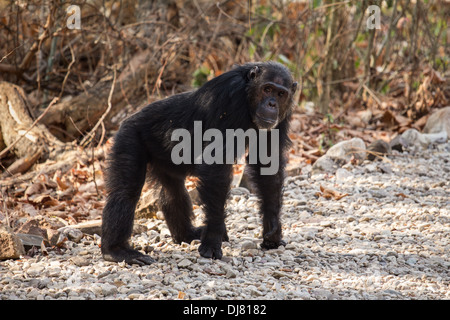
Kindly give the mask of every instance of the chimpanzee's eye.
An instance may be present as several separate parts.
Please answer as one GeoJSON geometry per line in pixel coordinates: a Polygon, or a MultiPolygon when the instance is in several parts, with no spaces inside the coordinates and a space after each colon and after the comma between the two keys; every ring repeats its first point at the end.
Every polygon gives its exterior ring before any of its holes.
{"type": "Polygon", "coordinates": [[[272,90],[271,87],[265,87],[264,90],[265,93],[271,93],[272,90]]]}
{"type": "Polygon", "coordinates": [[[278,94],[279,97],[283,97],[285,93],[284,91],[280,91],[278,94]]]}

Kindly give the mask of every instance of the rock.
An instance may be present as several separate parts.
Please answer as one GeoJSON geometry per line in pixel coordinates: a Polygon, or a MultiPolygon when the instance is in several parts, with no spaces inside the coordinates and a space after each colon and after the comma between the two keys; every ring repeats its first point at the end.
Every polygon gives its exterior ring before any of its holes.
{"type": "Polygon", "coordinates": [[[35,278],[41,275],[44,270],[45,269],[43,265],[37,263],[33,263],[27,270],[26,272],[28,275],[29,276],[35,278]]]}
{"type": "Polygon", "coordinates": [[[226,273],[225,277],[229,279],[236,278],[238,276],[239,272],[230,268],[227,268],[225,269],[226,273]]]}
{"type": "Polygon", "coordinates": [[[332,158],[326,155],[324,155],[317,160],[312,167],[312,172],[313,174],[322,173],[334,173],[340,166],[341,165],[345,164],[345,162],[343,162],[339,164],[335,162],[332,158]]]}
{"type": "Polygon", "coordinates": [[[450,138],[450,106],[447,106],[447,107],[440,109],[432,114],[428,119],[426,124],[423,130],[424,133],[440,133],[444,131],[446,132],[448,138],[449,136],[450,138]]]}
{"type": "Polygon", "coordinates": [[[391,140],[389,144],[391,149],[394,150],[396,150],[400,152],[403,152],[404,149],[408,147],[408,143],[403,139],[401,135],[397,135],[396,137],[391,140]]]}
{"type": "Polygon", "coordinates": [[[417,263],[417,259],[412,257],[410,258],[407,260],[406,259],[406,264],[411,265],[409,266],[413,266],[417,263]]]}
{"type": "Polygon", "coordinates": [[[390,196],[390,195],[387,191],[383,190],[380,190],[372,189],[367,191],[374,197],[377,198],[385,198],[390,196]]]}
{"type": "Polygon", "coordinates": [[[135,235],[147,232],[148,230],[148,228],[144,225],[136,223],[134,223],[133,228],[132,234],[135,235]]]}
{"type": "Polygon", "coordinates": [[[212,260],[211,258],[206,258],[199,256],[197,259],[197,263],[201,265],[210,264],[211,264],[212,260]]]}
{"type": "Polygon", "coordinates": [[[26,247],[30,247],[34,246],[37,247],[41,247],[42,244],[44,240],[44,238],[38,235],[28,234],[18,233],[16,234],[20,239],[25,248],[26,247]]]}
{"type": "Polygon", "coordinates": [[[338,168],[335,174],[336,180],[337,181],[344,181],[348,179],[353,176],[348,170],[343,168],[338,168]]]}
{"type": "Polygon", "coordinates": [[[331,299],[329,298],[333,295],[332,294],[329,290],[321,289],[316,289],[312,290],[312,295],[318,297],[319,299],[326,300],[331,299]]]}
{"type": "Polygon", "coordinates": [[[144,191],[138,203],[137,208],[135,212],[135,219],[150,218],[155,217],[159,207],[159,203],[158,199],[159,199],[160,188],[154,188],[156,189],[151,189],[144,191]]]}
{"type": "Polygon", "coordinates": [[[254,242],[249,240],[247,241],[242,242],[241,247],[244,250],[255,249],[257,248],[257,244],[254,242]]]}
{"type": "Polygon", "coordinates": [[[209,295],[205,295],[192,299],[195,300],[215,300],[215,298],[213,296],[209,295]]]}
{"type": "Polygon", "coordinates": [[[10,228],[4,226],[0,228],[0,260],[11,259],[16,259],[20,258],[20,256],[25,254],[24,248],[20,238],[15,235],[10,228]]]}
{"type": "Polygon", "coordinates": [[[324,172],[325,173],[334,173],[337,169],[345,164],[350,161],[352,157],[358,160],[363,160],[366,155],[366,148],[363,140],[359,138],[355,138],[348,140],[339,142],[328,150],[325,155],[319,158],[314,164],[312,168],[312,173],[315,174],[324,172]]]}
{"type": "Polygon", "coordinates": [[[326,155],[332,158],[336,158],[345,160],[346,162],[350,161],[352,157],[359,160],[363,160],[366,155],[366,149],[365,144],[363,140],[359,138],[353,138],[353,139],[342,141],[331,147],[326,153],[326,155]]]}
{"type": "Polygon", "coordinates": [[[244,187],[235,187],[230,189],[230,195],[250,195],[250,191],[246,188],[244,187]]]}
{"type": "Polygon", "coordinates": [[[76,256],[71,258],[70,261],[77,266],[82,267],[82,266],[86,266],[90,265],[90,261],[84,257],[76,256]]]}
{"type": "Polygon", "coordinates": [[[67,239],[76,243],[80,242],[83,236],[83,232],[81,232],[81,230],[75,228],[69,227],[63,227],[57,230],[60,232],[59,237],[59,238],[64,237],[68,238],[67,239]]]}
{"type": "Polygon", "coordinates": [[[279,279],[283,277],[292,278],[292,275],[282,271],[276,270],[274,272],[273,270],[272,276],[277,279],[279,279]]]}
{"type": "Polygon", "coordinates": [[[391,152],[391,146],[386,142],[382,140],[377,140],[373,142],[367,147],[367,159],[371,161],[378,159],[383,156],[383,155],[388,154],[391,152]]]}
{"type": "Polygon", "coordinates": [[[53,229],[47,229],[48,241],[49,245],[52,246],[56,246],[58,242],[59,238],[60,231],[53,229]]]}
{"type": "Polygon", "coordinates": [[[302,169],[304,165],[299,163],[288,163],[285,171],[287,176],[293,177],[296,176],[300,175],[302,173],[302,169]]]}
{"type": "Polygon", "coordinates": [[[107,284],[109,283],[105,283],[103,284],[99,284],[99,285],[101,289],[102,294],[105,296],[113,295],[117,293],[118,291],[117,287],[115,285],[107,284]]]}
{"type": "Polygon", "coordinates": [[[442,131],[438,133],[423,133],[423,134],[419,132],[415,129],[407,129],[401,136],[402,142],[406,144],[406,145],[410,147],[423,148],[427,148],[430,144],[435,143],[442,143],[446,141],[448,137],[446,131],[442,131]]]}
{"type": "Polygon", "coordinates": [[[325,220],[326,221],[321,221],[320,224],[321,227],[328,228],[332,228],[334,226],[333,222],[325,220]]]}
{"type": "Polygon", "coordinates": [[[384,163],[380,163],[377,167],[382,173],[391,174],[393,174],[393,172],[391,168],[388,164],[384,163]]]}
{"type": "Polygon", "coordinates": [[[183,259],[178,263],[178,267],[181,268],[186,268],[190,267],[193,263],[188,259],[183,259]]]}
{"type": "Polygon", "coordinates": [[[311,298],[311,296],[308,291],[304,290],[299,290],[295,292],[294,293],[295,297],[299,299],[306,300],[310,300],[311,298]]]}
{"type": "Polygon", "coordinates": [[[26,234],[39,236],[47,241],[48,239],[47,231],[41,228],[38,221],[33,218],[31,218],[27,221],[19,228],[16,231],[17,234],[26,234]]]}

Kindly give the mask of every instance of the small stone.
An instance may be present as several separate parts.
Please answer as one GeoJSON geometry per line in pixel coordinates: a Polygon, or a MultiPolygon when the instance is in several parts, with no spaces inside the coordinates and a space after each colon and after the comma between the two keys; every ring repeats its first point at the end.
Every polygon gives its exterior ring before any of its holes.
{"type": "Polygon", "coordinates": [[[56,277],[60,276],[61,272],[61,268],[57,267],[52,267],[54,268],[49,268],[47,272],[47,275],[50,277],[56,277]]]}
{"type": "Polygon", "coordinates": [[[312,292],[313,296],[317,296],[319,298],[324,300],[329,299],[332,294],[329,290],[321,289],[314,289],[312,292]]]}
{"type": "Polygon", "coordinates": [[[136,293],[132,293],[128,295],[128,298],[131,300],[142,300],[144,299],[144,295],[142,294],[136,293]]]}
{"type": "Polygon", "coordinates": [[[413,266],[417,263],[417,259],[410,257],[412,258],[410,258],[406,260],[406,264],[411,265],[409,266],[413,266]]]}
{"type": "Polygon", "coordinates": [[[70,259],[71,262],[77,266],[82,267],[82,266],[86,266],[90,265],[90,261],[87,259],[81,256],[75,256],[70,259]]]}
{"type": "Polygon", "coordinates": [[[283,277],[292,278],[292,275],[282,271],[276,270],[272,273],[273,278],[279,279],[283,277]]]}
{"type": "Polygon", "coordinates": [[[305,290],[299,290],[294,293],[295,297],[300,299],[307,300],[311,299],[311,295],[305,290]]]}
{"type": "Polygon", "coordinates": [[[349,140],[342,141],[336,144],[329,149],[326,154],[333,158],[337,158],[344,159],[348,162],[353,156],[357,159],[364,159],[366,154],[366,149],[365,144],[363,140],[359,138],[353,138],[349,140]]]}
{"type": "Polygon", "coordinates": [[[391,146],[386,142],[382,140],[377,140],[373,142],[367,147],[367,159],[371,161],[376,160],[374,159],[379,159],[385,155],[391,152],[391,146]]]}
{"type": "Polygon", "coordinates": [[[247,241],[242,242],[241,247],[244,250],[255,249],[257,248],[257,244],[254,242],[249,240],[247,241]]]}
{"type": "Polygon", "coordinates": [[[207,264],[211,264],[212,263],[212,259],[208,258],[200,257],[197,258],[197,263],[201,265],[207,264]]]}
{"type": "Polygon", "coordinates": [[[309,231],[304,234],[304,238],[307,240],[313,240],[315,237],[315,233],[311,231],[309,231]]]}
{"type": "Polygon", "coordinates": [[[389,256],[387,257],[391,256],[398,257],[398,256],[397,252],[389,251],[386,253],[386,256],[389,256]]]}
{"type": "Polygon", "coordinates": [[[336,180],[337,181],[345,181],[349,179],[349,178],[353,176],[348,170],[343,168],[339,168],[339,170],[338,168],[335,174],[336,180]]]}
{"type": "Polygon", "coordinates": [[[248,231],[249,230],[253,230],[258,228],[259,226],[257,224],[253,223],[249,223],[247,226],[248,231]]]}
{"type": "Polygon", "coordinates": [[[27,269],[26,273],[31,277],[37,277],[41,275],[44,270],[45,269],[43,265],[35,263],[34,263],[27,269]]]}
{"type": "Polygon", "coordinates": [[[326,221],[321,221],[320,224],[320,226],[326,228],[330,228],[334,226],[334,224],[330,221],[324,220],[326,221]]]}
{"type": "Polygon", "coordinates": [[[113,285],[105,283],[106,284],[100,284],[102,294],[105,296],[113,295],[117,293],[118,291],[117,287],[113,285]]]}
{"type": "Polygon", "coordinates": [[[164,220],[164,215],[162,211],[157,211],[156,216],[157,219],[160,220],[164,220]]]}
{"type": "Polygon", "coordinates": [[[21,241],[13,232],[5,227],[1,227],[0,230],[0,260],[11,259],[16,259],[20,258],[20,256],[25,254],[25,250],[21,241]]]}
{"type": "Polygon", "coordinates": [[[230,268],[229,267],[226,271],[226,278],[233,279],[231,278],[236,278],[239,273],[239,272],[230,268]]]}
{"type": "Polygon", "coordinates": [[[189,259],[185,259],[181,260],[178,264],[178,267],[181,268],[187,268],[193,264],[189,259]]]}
{"type": "Polygon", "coordinates": [[[68,227],[65,227],[58,229],[59,233],[59,238],[63,238],[64,237],[73,242],[78,243],[80,242],[83,236],[83,232],[81,230],[74,228],[68,227]]]}
{"type": "Polygon", "coordinates": [[[450,106],[441,109],[439,109],[432,114],[428,119],[426,124],[423,130],[424,133],[439,133],[444,131],[446,132],[448,137],[450,137],[450,106]]]}
{"type": "Polygon", "coordinates": [[[264,295],[263,293],[254,286],[252,285],[251,285],[246,288],[249,290],[250,290],[251,295],[256,297],[260,297],[264,295]]]}

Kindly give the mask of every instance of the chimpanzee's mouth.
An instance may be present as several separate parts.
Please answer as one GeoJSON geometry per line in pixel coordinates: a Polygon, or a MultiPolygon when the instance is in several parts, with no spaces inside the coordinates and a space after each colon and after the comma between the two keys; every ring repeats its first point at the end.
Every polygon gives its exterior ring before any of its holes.
{"type": "Polygon", "coordinates": [[[274,128],[277,122],[276,119],[269,119],[256,115],[255,124],[261,129],[269,129],[274,128]]]}

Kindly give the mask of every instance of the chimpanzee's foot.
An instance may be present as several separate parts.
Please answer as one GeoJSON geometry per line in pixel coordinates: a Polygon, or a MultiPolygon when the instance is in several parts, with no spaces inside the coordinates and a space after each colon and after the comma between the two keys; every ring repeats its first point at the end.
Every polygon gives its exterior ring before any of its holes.
{"type": "Polygon", "coordinates": [[[220,241],[214,241],[203,239],[198,249],[199,252],[202,257],[216,259],[221,259],[223,255],[221,247],[222,242],[220,241]]]}
{"type": "Polygon", "coordinates": [[[128,264],[137,264],[141,266],[145,265],[149,265],[157,261],[147,255],[143,254],[136,250],[129,248],[131,247],[125,246],[127,247],[120,247],[105,249],[107,248],[102,248],[102,253],[103,257],[106,261],[119,262],[125,261],[128,264]]]}
{"type": "Polygon", "coordinates": [[[279,247],[280,246],[286,246],[286,242],[282,240],[277,241],[273,241],[265,239],[264,239],[262,243],[261,244],[261,248],[264,249],[275,249],[279,247]]]}

